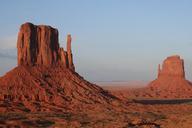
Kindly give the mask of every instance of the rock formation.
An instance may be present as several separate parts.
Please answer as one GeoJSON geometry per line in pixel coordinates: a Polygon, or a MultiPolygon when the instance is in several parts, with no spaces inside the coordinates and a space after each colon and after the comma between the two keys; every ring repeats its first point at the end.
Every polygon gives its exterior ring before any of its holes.
{"type": "Polygon", "coordinates": [[[159,99],[166,98],[170,99],[179,98],[192,98],[192,84],[190,81],[186,80],[185,75],[184,64],[184,60],[179,57],[181,56],[175,55],[168,57],[163,61],[162,68],[160,64],[158,66],[158,71],[157,78],[149,83],[147,87],[143,88],[135,89],[126,91],[126,95],[124,97],[121,92],[116,93],[112,93],[122,99],[125,98],[129,97],[144,98],[161,98],[159,99]]]}
{"type": "Polygon", "coordinates": [[[162,69],[161,68],[159,64],[158,73],[158,78],[163,77],[170,77],[177,78],[181,78],[185,79],[184,63],[183,59],[180,59],[180,56],[176,55],[175,56],[171,56],[169,57],[163,62],[162,69]]]}
{"type": "Polygon", "coordinates": [[[71,70],[75,70],[75,68],[73,62],[71,47],[71,35],[67,35],[67,52],[62,48],[60,48],[58,38],[58,30],[49,26],[41,25],[37,26],[32,24],[33,23],[26,23],[22,25],[21,26],[20,31],[19,31],[17,44],[18,52],[18,65],[32,66],[37,65],[49,66],[56,65],[63,65],[63,67],[70,68],[71,70]]]}
{"type": "Polygon", "coordinates": [[[152,97],[160,97],[179,98],[187,98],[192,97],[192,85],[189,81],[185,79],[184,60],[179,57],[181,56],[176,55],[175,56],[171,56],[166,58],[163,63],[162,68],[159,64],[158,71],[158,78],[155,80],[149,83],[148,89],[145,92],[146,94],[151,96],[152,97]]]}
{"type": "Polygon", "coordinates": [[[70,69],[75,70],[75,67],[73,63],[73,57],[71,49],[71,42],[72,40],[71,35],[68,35],[67,38],[67,59],[68,57],[67,61],[68,59],[68,64],[70,69]]]}
{"type": "Polygon", "coordinates": [[[104,107],[103,105],[112,103],[113,101],[117,101],[117,98],[112,95],[108,92],[96,85],[92,84],[85,80],[79,74],[75,72],[75,68],[73,62],[71,47],[71,35],[67,35],[67,52],[62,48],[60,48],[58,38],[58,30],[49,26],[41,25],[36,26],[31,23],[26,23],[21,26],[18,36],[17,46],[18,52],[18,66],[4,75],[3,77],[0,77],[0,106],[5,106],[4,103],[9,104],[9,106],[3,107],[0,111],[4,110],[5,111],[63,111],[83,111],[88,105],[92,109],[96,108],[100,106],[99,108],[104,107]]]}

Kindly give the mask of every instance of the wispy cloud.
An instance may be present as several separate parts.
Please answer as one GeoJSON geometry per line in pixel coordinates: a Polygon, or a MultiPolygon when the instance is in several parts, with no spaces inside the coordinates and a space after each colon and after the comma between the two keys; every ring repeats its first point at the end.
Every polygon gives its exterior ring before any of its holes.
{"type": "Polygon", "coordinates": [[[0,37],[0,58],[3,58],[16,59],[16,44],[17,42],[16,37],[18,36],[14,35],[12,36],[0,37]]]}
{"type": "Polygon", "coordinates": [[[0,47],[0,58],[7,58],[12,59],[16,59],[16,48],[12,49],[1,49],[0,47]]]}
{"type": "Polygon", "coordinates": [[[17,36],[15,35],[12,36],[0,37],[0,49],[15,49],[16,47],[17,40],[17,36]]]}

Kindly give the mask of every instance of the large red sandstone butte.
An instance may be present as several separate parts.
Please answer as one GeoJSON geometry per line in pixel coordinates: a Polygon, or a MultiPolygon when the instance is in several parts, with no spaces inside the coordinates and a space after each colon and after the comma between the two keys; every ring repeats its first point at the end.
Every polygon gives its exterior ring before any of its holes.
{"type": "Polygon", "coordinates": [[[152,96],[159,97],[177,98],[187,98],[192,97],[192,85],[189,81],[185,79],[184,60],[179,57],[181,56],[176,55],[175,56],[171,56],[166,58],[163,63],[161,68],[160,64],[158,70],[158,78],[150,83],[148,86],[152,91],[150,92],[152,96]]]}
{"type": "Polygon", "coordinates": [[[72,57],[71,44],[71,35],[67,35],[67,51],[63,51],[65,50],[59,46],[58,34],[58,30],[49,26],[41,25],[37,26],[32,24],[33,23],[26,23],[22,25],[21,26],[20,31],[19,31],[17,44],[18,52],[18,65],[26,65],[30,66],[39,65],[47,66],[58,65],[62,65],[73,70],[75,70],[72,57]]]}
{"type": "Polygon", "coordinates": [[[159,65],[158,72],[158,78],[165,77],[181,78],[185,79],[184,63],[184,60],[179,58],[181,57],[177,55],[174,56],[171,56],[166,58],[166,61],[165,59],[162,66],[162,70],[161,67],[161,65],[159,65]]]}
{"type": "Polygon", "coordinates": [[[71,48],[71,35],[67,35],[67,52],[62,48],[60,48],[58,38],[58,30],[49,26],[44,25],[40,25],[36,26],[31,23],[26,23],[21,26],[18,36],[17,46],[18,52],[18,66],[4,75],[3,77],[0,77],[0,111],[74,111],[85,110],[81,109],[88,106],[92,108],[96,108],[99,106],[104,106],[111,103],[117,99],[109,93],[98,86],[90,83],[82,78],[79,74],[75,72],[75,67],[73,63],[72,53],[71,48]]]}

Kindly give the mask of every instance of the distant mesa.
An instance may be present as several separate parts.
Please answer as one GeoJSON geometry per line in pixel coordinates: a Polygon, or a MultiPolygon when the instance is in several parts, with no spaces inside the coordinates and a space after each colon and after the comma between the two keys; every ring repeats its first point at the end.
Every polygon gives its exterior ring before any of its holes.
{"type": "Polygon", "coordinates": [[[73,70],[75,70],[74,63],[73,65],[73,60],[71,48],[71,43],[72,39],[70,34],[67,37],[67,51],[63,51],[65,50],[59,46],[58,34],[58,30],[50,26],[42,25],[34,25],[31,23],[26,23],[22,25],[21,26],[20,31],[19,31],[17,44],[18,52],[18,65],[32,66],[37,65],[49,66],[56,65],[62,65],[67,68],[69,68],[73,70]]]}
{"type": "Polygon", "coordinates": [[[163,62],[162,67],[159,63],[158,67],[157,78],[149,83],[146,87],[136,88],[129,89],[125,89],[125,88],[114,91],[112,91],[112,94],[116,95],[119,98],[125,100],[130,97],[132,98],[139,99],[145,99],[145,98],[149,99],[153,98],[154,99],[158,98],[159,99],[167,99],[184,98],[182,99],[188,98],[192,98],[192,83],[185,78],[184,60],[178,55],[174,55],[166,58],[163,62]]]}
{"type": "Polygon", "coordinates": [[[163,61],[162,68],[159,64],[158,71],[158,78],[148,84],[148,89],[153,90],[151,91],[146,92],[153,97],[158,97],[177,98],[187,98],[192,97],[192,85],[190,81],[186,80],[185,75],[184,64],[184,60],[179,57],[181,56],[175,55],[173,56],[168,57],[163,61]]]}
{"type": "Polygon", "coordinates": [[[170,77],[177,78],[181,78],[185,79],[184,63],[184,60],[179,58],[181,57],[177,55],[173,55],[175,56],[166,57],[168,58],[164,60],[162,67],[162,70],[160,65],[159,64],[158,73],[158,78],[163,77],[170,77]]]}

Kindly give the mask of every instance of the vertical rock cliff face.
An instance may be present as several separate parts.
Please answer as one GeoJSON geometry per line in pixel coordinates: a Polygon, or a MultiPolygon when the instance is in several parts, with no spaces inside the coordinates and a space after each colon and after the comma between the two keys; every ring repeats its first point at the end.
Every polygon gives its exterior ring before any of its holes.
{"type": "Polygon", "coordinates": [[[185,79],[184,63],[183,59],[180,59],[180,57],[176,55],[177,56],[173,56],[169,57],[163,62],[162,69],[161,68],[159,64],[158,78],[161,77],[168,77],[181,78],[185,79]]]}
{"type": "Polygon", "coordinates": [[[71,37],[72,36],[68,35],[67,40],[67,51],[63,51],[65,50],[59,46],[58,37],[58,30],[49,26],[41,25],[37,26],[30,23],[26,23],[22,25],[21,26],[20,31],[19,31],[17,44],[18,52],[18,65],[32,66],[39,65],[48,66],[57,65],[61,65],[72,70],[75,70],[72,58],[71,43],[71,37]]]}

